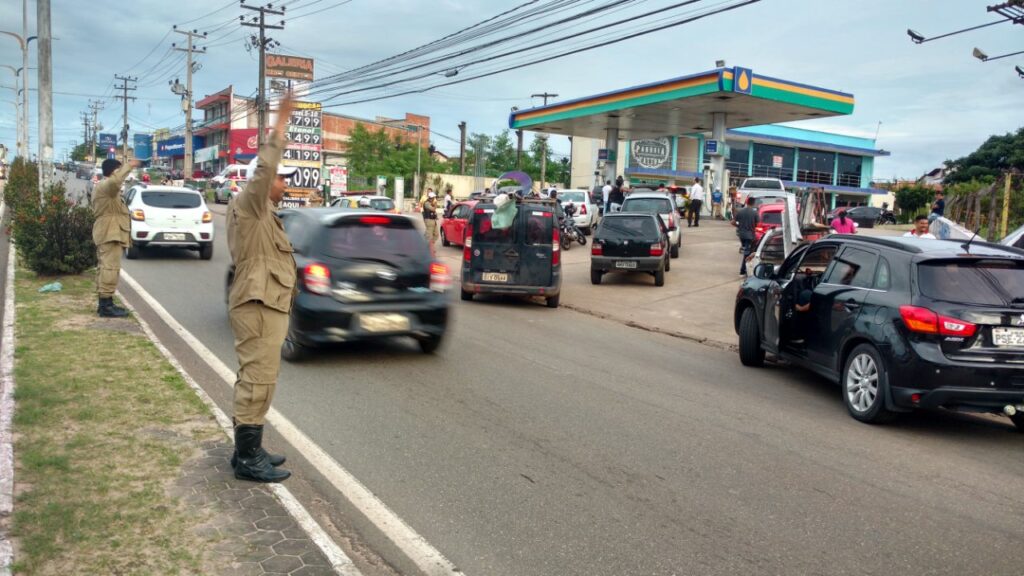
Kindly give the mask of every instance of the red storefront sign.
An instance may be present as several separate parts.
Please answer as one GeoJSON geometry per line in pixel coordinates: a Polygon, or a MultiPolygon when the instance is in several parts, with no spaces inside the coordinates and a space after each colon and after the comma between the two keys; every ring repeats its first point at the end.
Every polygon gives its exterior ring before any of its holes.
{"type": "Polygon", "coordinates": [[[239,156],[244,156],[243,160],[247,161],[258,153],[258,129],[252,128],[250,129],[235,129],[230,131],[229,136],[229,162],[236,162],[239,156]]]}

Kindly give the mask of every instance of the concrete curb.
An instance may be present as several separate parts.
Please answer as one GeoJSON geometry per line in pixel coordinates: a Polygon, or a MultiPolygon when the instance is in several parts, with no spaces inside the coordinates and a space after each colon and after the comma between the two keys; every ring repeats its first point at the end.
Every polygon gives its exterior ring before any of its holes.
{"type": "MultiPolygon", "coordinates": [[[[14,268],[16,256],[15,247],[12,240],[9,244],[7,268],[5,280],[4,314],[2,332],[0,339],[0,576],[10,576],[14,560],[13,546],[8,537],[8,527],[13,511],[14,457],[12,427],[14,411],[14,329],[15,313],[14,290],[14,268]]],[[[5,205],[0,201],[0,224],[6,211],[5,205]]]]}

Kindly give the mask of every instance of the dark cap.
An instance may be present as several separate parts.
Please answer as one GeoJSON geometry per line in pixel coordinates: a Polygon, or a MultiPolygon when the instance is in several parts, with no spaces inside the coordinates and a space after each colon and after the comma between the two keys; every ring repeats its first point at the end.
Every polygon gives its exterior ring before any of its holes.
{"type": "Polygon", "coordinates": [[[121,167],[122,163],[115,159],[109,158],[104,160],[101,166],[103,175],[104,177],[108,177],[119,168],[121,167]]]}

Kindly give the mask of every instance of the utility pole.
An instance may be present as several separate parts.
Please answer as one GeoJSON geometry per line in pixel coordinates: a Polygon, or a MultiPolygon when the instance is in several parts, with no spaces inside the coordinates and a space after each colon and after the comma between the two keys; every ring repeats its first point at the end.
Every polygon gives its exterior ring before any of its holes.
{"type": "MultiPolygon", "coordinates": [[[[546,134],[538,136],[541,140],[541,173],[540,175],[541,179],[540,186],[542,190],[545,184],[546,174],[546,165],[547,147],[546,149],[547,138],[546,134]]],[[[544,106],[547,106],[549,98],[555,98],[559,95],[545,92],[540,94],[532,94],[531,97],[540,97],[544,99],[544,106]]]]}
{"type": "Polygon", "coordinates": [[[39,114],[39,134],[40,198],[42,202],[43,191],[51,182],[53,165],[52,75],[51,32],[51,19],[50,0],[37,0],[37,33],[39,37],[38,48],[38,92],[39,114]]]}
{"type": "Polygon", "coordinates": [[[96,151],[98,136],[97,134],[99,129],[97,121],[97,115],[99,110],[103,109],[104,103],[101,101],[94,101],[90,100],[89,106],[92,114],[91,132],[92,160],[94,164],[96,161],[96,151]]]}
{"type": "Polygon", "coordinates": [[[524,132],[521,128],[516,130],[517,138],[516,167],[517,169],[521,169],[521,159],[523,148],[523,144],[524,132]]]}
{"type": "Polygon", "coordinates": [[[83,127],[83,142],[87,143],[89,142],[90,126],[90,117],[89,112],[84,111],[80,113],[83,127]]]}
{"type": "Polygon", "coordinates": [[[134,97],[129,97],[128,94],[129,89],[133,91],[137,88],[129,86],[129,82],[137,82],[137,78],[124,76],[115,75],[115,79],[122,81],[122,85],[113,87],[117,90],[122,90],[124,95],[115,95],[115,99],[122,99],[124,104],[123,113],[122,144],[122,152],[125,164],[128,162],[128,133],[130,128],[127,115],[128,107],[128,101],[137,99],[134,97]]]}
{"type": "Polygon", "coordinates": [[[465,121],[461,121],[458,126],[460,131],[460,175],[465,175],[466,157],[466,130],[467,126],[465,121]]]}
{"type": "Polygon", "coordinates": [[[187,48],[180,48],[172,43],[173,50],[187,52],[186,73],[186,85],[183,97],[183,102],[186,114],[184,152],[184,171],[185,179],[191,179],[193,172],[192,164],[193,160],[192,111],[193,104],[192,83],[193,65],[192,56],[194,52],[205,54],[206,48],[195,49],[193,45],[193,39],[199,37],[206,39],[206,33],[199,34],[197,30],[190,31],[178,31],[174,25],[174,32],[187,36],[187,48]]]}
{"type": "MultiPolygon", "coordinates": [[[[1004,192],[1003,196],[999,239],[1005,237],[1007,233],[1011,192],[1012,171],[1008,170],[1004,176],[1004,192]]],[[[994,202],[994,198],[990,201],[994,202]]]]}
{"type": "Polygon", "coordinates": [[[260,51],[259,60],[259,74],[257,103],[258,125],[258,143],[261,147],[265,141],[265,133],[267,122],[266,115],[267,111],[265,89],[265,81],[266,65],[265,60],[267,44],[273,40],[265,35],[266,29],[283,29],[285,23],[283,19],[279,25],[268,25],[265,20],[267,14],[284,16],[285,12],[284,6],[279,10],[272,9],[270,4],[258,7],[248,6],[243,3],[240,7],[250,10],[259,12],[259,17],[253,16],[250,22],[244,21],[244,16],[240,16],[240,22],[242,26],[259,28],[258,46],[260,51]]]}

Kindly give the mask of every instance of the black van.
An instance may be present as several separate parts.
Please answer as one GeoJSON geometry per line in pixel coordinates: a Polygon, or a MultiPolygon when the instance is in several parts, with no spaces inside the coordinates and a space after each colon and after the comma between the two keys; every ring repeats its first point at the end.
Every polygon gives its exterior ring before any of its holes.
{"type": "Polygon", "coordinates": [[[468,224],[463,254],[461,282],[461,299],[469,301],[476,294],[506,294],[544,297],[548,307],[558,308],[561,284],[561,270],[558,226],[556,222],[554,201],[547,199],[516,199],[518,213],[511,227],[504,229],[494,229],[490,220],[496,209],[492,198],[483,198],[474,208],[468,224]]]}

